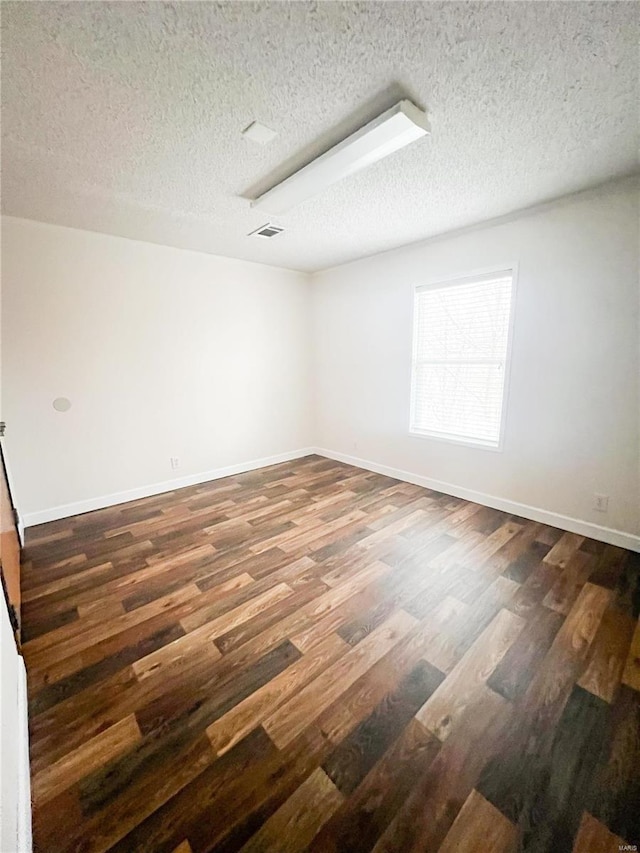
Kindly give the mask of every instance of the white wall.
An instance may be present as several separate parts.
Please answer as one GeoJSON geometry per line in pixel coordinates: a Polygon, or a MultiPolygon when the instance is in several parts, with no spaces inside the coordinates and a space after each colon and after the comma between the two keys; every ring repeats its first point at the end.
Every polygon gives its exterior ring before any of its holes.
{"type": "Polygon", "coordinates": [[[465,489],[633,534],[640,534],[639,384],[640,370],[638,243],[638,192],[632,181],[573,197],[512,220],[364,259],[315,275],[313,286],[314,310],[317,444],[335,455],[349,456],[447,484],[446,492],[461,493],[465,489]],[[519,265],[512,361],[504,449],[502,453],[408,436],[410,386],[412,289],[415,284],[459,276],[515,262],[519,265]],[[610,495],[608,514],[598,513],[592,506],[594,492],[610,495]]]}
{"type": "Polygon", "coordinates": [[[3,419],[8,422],[7,449],[18,507],[28,524],[123,499],[226,468],[241,470],[253,461],[292,454],[311,445],[379,469],[388,468],[455,493],[527,513],[529,509],[553,514],[559,526],[573,529],[568,519],[640,536],[640,372],[637,183],[625,182],[576,196],[513,219],[365,259],[309,277],[294,272],[108,236],[3,217],[3,419]],[[504,451],[496,452],[408,436],[412,285],[515,262],[519,265],[512,364],[504,451]],[[593,510],[593,492],[611,495],[608,514],[593,510]],[[50,406],[56,396],[69,396],[74,406],[64,415],[50,406]],[[171,471],[169,456],[181,457],[181,469],[171,471]]]}
{"type": "Polygon", "coordinates": [[[26,687],[26,673],[22,657],[18,655],[4,598],[0,591],[0,769],[0,850],[4,853],[24,853],[31,850],[31,820],[26,687]]]}
{"type": "Polygon", "coordinates": [[[211,471],[300,450],[310,445],[309,283],[305,274],[88,232],[4,217],[2,240],[3,418],[7,423],[7,452],[11,462],[17,508],[29,524],[55,516],[61,504],[99,505],[101,498],[211,471]],[[73,407],[65,414],[54,411],[51,401],[60,396],[69,397],[73,407]],[[169,460],[173,455],[181,459],[180,469],[172,472],[169,460]]]}

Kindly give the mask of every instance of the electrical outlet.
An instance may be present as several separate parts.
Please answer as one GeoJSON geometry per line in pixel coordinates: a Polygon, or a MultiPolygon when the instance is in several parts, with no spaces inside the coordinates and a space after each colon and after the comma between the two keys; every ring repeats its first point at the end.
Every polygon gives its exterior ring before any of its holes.
{"type": "Polygon", "coordinates": [[[595,493],[594,498],[593,506],[594,510],[601,512],[608,512],[608,504],[609,496],[607,495],[595,493]]]}
{"type": "Polygon", "coordinates": [[[180,467],[180,461],[179,457],[170,457],[170,461],[171,469],[175,470],[176,469],[180,467]]]}

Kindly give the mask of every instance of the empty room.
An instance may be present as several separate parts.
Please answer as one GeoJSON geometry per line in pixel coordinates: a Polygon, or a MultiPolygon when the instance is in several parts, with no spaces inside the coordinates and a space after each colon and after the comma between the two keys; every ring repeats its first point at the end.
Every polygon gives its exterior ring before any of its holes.
{"type": "Polygon", "coordinates": [[[91,2],[1,1],[1,39],[0,560],[1,570],[0,853],[620,853],[640,846],[640,5],[635,2],[310,2],[91,2]]]}

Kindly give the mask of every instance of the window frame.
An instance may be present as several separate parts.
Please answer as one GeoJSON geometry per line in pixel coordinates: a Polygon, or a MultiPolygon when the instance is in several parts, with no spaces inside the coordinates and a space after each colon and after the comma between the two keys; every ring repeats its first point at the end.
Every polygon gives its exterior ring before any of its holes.
{"type": "Polygon", "coordinates": [[[516,261],[495,266],[479,269],[453,276],[411,284],[411,326],[412,330],[409,396],[409,424],[408,433],[411,438],[441,442],[494,452],[502,452],[504,447],[508,416],[513,336],[514,331],[518,274],[518,265],[516,261]],[[417,327],[418,316],[417,305],[418,293],[426,290],[473,283],[479,279],[500,274],[511,274],[511,297],[509,307],[509,319],[502,391],[502,407],[498,443],[494,445],[478,440],[414,428],[414,384],[417,359],[418,332],[417,327]]]}

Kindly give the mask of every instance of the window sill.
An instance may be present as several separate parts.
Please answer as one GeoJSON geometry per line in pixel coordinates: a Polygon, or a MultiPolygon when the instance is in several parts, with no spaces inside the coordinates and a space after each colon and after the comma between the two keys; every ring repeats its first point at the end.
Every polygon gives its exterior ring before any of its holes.
{"type": "Polygon", "coordinates": [[[460,445],[480,450],[485,450],[493,452],[503,452],[503,444],[502,440],[496,445],[461,437],[457,437],[445,434],[409,429],[409,435],[411,438],[428,439],[451,444],[460,445]]]}

